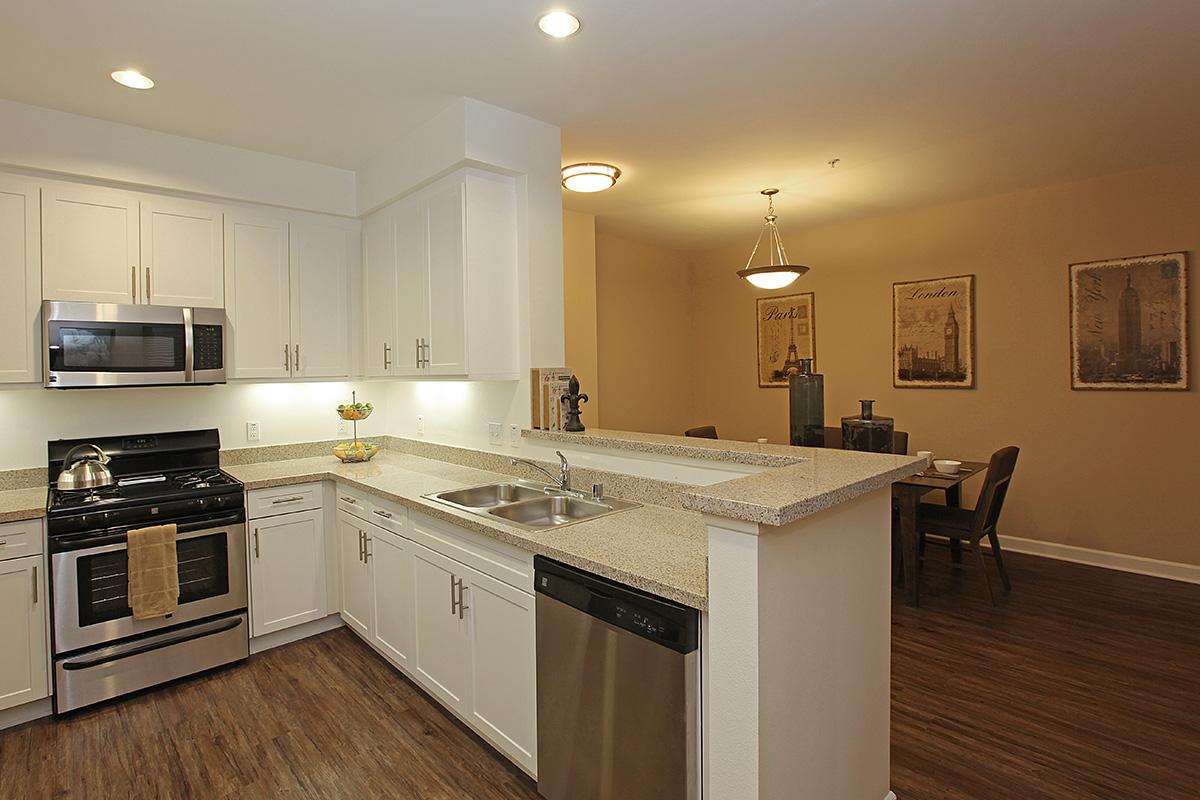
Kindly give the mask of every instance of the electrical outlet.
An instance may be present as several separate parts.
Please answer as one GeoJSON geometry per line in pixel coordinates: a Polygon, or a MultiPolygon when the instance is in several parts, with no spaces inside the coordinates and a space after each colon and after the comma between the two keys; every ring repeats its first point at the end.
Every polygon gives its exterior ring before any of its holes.
{"type": "Polygon", "coordinates": [[[521,439],[521,429],[519,425],[515,424],[509,424],[509,444],[513,447],[519,447],[521,439]]]}
{"type": "Polygon", "coordinates": [[[336,434],[339,436],[345,436],[349,434],[349,423],[345,420],[339,417],[337,421],[336,434]]]}
{"type": "Polygon", "coordinates": [[[416,418],[416,432],[418,436],[423,436],[425,432],[424,423],[424,419],[422,415],[418,415],[416,418]]]}
{"type": "Polygon", "coordinates": [[[489,443],[492,445],[497,446],[501,445],[503,440],[503,425],[498,422],[490,422],[488,426],[489,443]]]}
{"type": "Polygon", "coordinates": [[[258,442],[261,440],[260,429],[260,422],[256,421],[248,421],[245,423],[246,429],[246,438],[247,442],[258,442]]]}

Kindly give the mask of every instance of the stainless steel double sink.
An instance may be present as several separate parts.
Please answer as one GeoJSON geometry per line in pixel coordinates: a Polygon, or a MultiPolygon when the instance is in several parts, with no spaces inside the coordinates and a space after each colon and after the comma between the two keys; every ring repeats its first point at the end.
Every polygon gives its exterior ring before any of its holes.
{"type": "Polygon", "coordinates": [[[544,530],[553,529],[638,507],[640,504],[608,497],[591,498],[526,481],[506,481],[472,487],[431,493],[422,496],[470,513],[489,518],[529,530],[544,530]]]}

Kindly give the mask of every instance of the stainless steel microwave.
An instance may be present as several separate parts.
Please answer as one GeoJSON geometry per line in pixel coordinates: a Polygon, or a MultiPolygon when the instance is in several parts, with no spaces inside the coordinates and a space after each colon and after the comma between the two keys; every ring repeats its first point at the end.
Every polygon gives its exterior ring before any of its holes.
{"type": "Polygon", "coordinates": [[[223,309],[44,301],[42,318],[44,385],[48,388],[82,388],[225,383],[225,313],[223,309]]]}

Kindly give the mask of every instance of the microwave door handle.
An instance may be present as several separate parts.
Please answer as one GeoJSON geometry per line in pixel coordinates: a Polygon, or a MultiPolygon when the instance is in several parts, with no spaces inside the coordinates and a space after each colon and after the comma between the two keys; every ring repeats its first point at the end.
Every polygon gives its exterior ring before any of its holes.
{"type": "Polygon", "coordinates": [[[181,309],[183,317],[184,333],[184,383],[189,384],[194,383],[194,341],[193,318],[193,308],[185,307],[181,309]]]}

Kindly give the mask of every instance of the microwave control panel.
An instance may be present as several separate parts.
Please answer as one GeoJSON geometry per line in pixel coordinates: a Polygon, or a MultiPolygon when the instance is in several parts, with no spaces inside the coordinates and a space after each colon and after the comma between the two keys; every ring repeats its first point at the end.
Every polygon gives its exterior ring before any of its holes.
{"type": "Polygon", "coordinates": [[[209,325],[197,324],[193,326],[194,348],[193,369],[198,371],[203,370],[218,370],[223,369],[223,330],[221,325],[209,325]]]}

